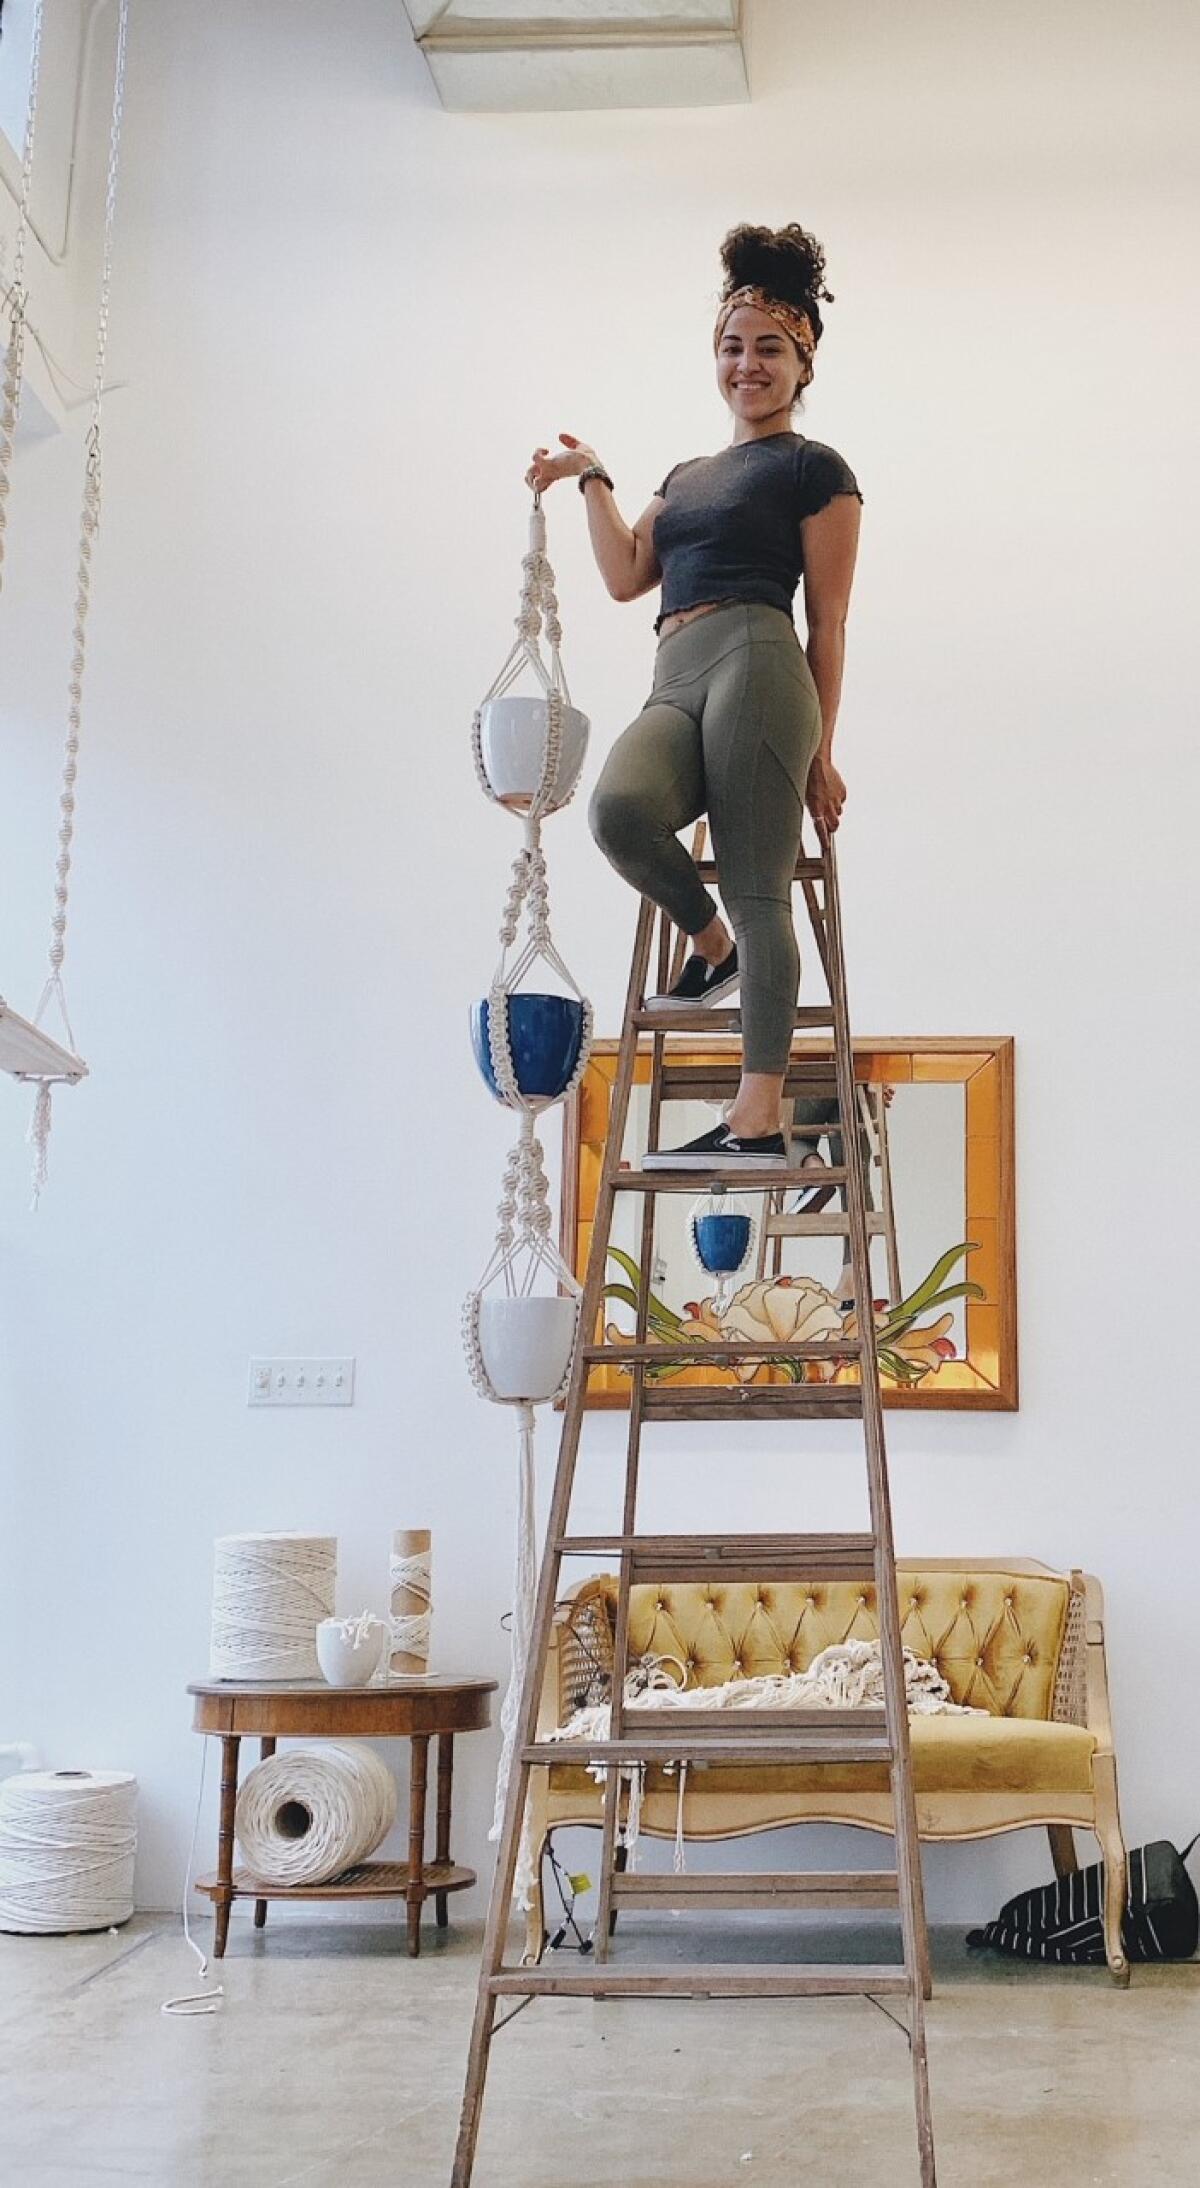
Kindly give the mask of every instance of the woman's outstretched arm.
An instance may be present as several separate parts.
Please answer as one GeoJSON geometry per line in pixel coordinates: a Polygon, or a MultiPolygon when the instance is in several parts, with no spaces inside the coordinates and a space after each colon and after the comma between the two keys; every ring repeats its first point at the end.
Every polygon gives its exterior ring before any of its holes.
{"type": "Polygon", "coordinates": [[[821,511],[803,521],[804,593],[808,636],[805,650],[820,700],[822,723],[821,741],[810,768],[806,801],[818,829],[836,830],[847,790],[832,758],[832,744],[840,700],[844,666],[846,623],[860,531],[861,505],[853,494],[840,494],[821,511]]]}
{"type": "MultiPolygon", "coordinates": [[[[661,497],[654,496],[632,528],[623,520],[610,487],[595,477],[584,486],[589,535],[596,562],[610,596],[622,602],[634,600],[661,583],[661,572],[652,543],[653,522],[663,504],[661,497]]],[[[559,434],[567,452],[551,455],[547,448],[536,448],[525,482],[541,493],[556,479],[577,476],[589,463],[602,461],[591,446],[568,434],[559,434]]]]}

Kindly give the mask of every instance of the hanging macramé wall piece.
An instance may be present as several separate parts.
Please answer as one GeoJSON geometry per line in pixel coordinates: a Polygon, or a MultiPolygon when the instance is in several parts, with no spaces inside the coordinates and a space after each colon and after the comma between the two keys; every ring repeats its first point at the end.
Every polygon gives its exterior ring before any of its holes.
{"type": "MultiPolygon", "coordinates": [[[[463,1304],[463,1335],[469,1370],[482,1397],[518,1409],[519,1475],[511,1675],[501,1714],[502,1747],[491,1839],[500,1835],[532,1627],[537,1568],[533,1409],[566,1391],[578,1332],[581,1288],[554,1245],[543,1150],[534,1130],[535,1116],[570,1095],[586,1068],[592,1040],[592,1011],[550,938],[547,868],[541,846],[541,820],[567,803],[579,780],[588,737],[588,719],[572,706],[560,657],[561,632],[540,496],[535,493],[515,643],[474,716],[472,737],[477,776],[487,796],[523,818],[524,844],[514,866],[500,926],[501,956],[487,996],[472,1009],[472,1042],[481,1074],[493,1097],[521,1115],[519,1134],[506,1162],[494,1249],[479,1282],[463,1304]],[[543,696],[513,697],[507,691],[526,663],[534,669],[543,696]],[[531,987],[527,983],[543,966],[568,992],[531,987]],[[550,660],[544,663],[539,642],[543,619],[550,660]]],[[[514,1887],[518,1905],[527,1906],[533,1877],[527,1836],[524,1832],[514,1887]]]]}
{"type": "MultiPolygon", "coordinates": [[[[59,821],[48,973],[32,1022],[21,1017],[0,1000],[0,1068],[36,1089],[28,1139],[33,1151],[33,1207],[46,1183],[54,1085],[78,1085],[89,1069],[76,1050],[63,979],[66,944],[93,554],[100,527],[102,496],[102,425],[112,277],[115,213],[123,119],[130,0],[119,0],[105,191],[99,303],[89,428],[83,447],[84,470],[76,567],[66,729],[59,801],[59,821]],[[41,1021],[52,1004],[57,1006],[68,1046],[50,1037],[41,1021]]],[[[28,97],[11,280],[6,285],[10,330],[0,381],[0,584],[3,580],[10,476],[22,397],[28,298],[24,275],[25,248],[31,227],[31,195],[38,110],[44,0],[32,0],[28,97]]]]}

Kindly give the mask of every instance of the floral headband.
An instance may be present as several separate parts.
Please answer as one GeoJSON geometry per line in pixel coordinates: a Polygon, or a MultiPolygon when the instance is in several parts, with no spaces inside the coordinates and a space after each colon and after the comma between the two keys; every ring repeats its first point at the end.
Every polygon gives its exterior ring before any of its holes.
{"type": "Polygon", "coordinates": [[[721,303],[714,332],[714,353],[718,348],[726,322],[733,310],[742,304],[752,305],[771,316],[792,339],[811,372],[816,340],[811,320],[803,310],[771,295],[761,287],[751,284],[738,288],[721,303]]]}

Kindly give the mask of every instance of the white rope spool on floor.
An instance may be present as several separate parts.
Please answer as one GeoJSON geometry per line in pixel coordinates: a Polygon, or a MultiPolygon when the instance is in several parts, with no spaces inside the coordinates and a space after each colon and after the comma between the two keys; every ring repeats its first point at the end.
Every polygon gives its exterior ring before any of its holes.
{"type": "Polygon", "coordinates": [[[134,1911],[133,1883],[136,1842],[137,1780],[127,1772],[80,1771],[22,1771],[0,1783],[0,1931],[45,1935],[108,1928],[127,1921],[134,1911]]]}
{"type": "Polygon", "coordinates": [[[334,1613],[337,1557],[337,1538],[291,1533],[250,1533],[217,1538],[215,1545],[209,1677],[269,1681],[314,1678],[321,1676],[314,1643],[317,1624],[334,1613]]]}
{"type": "Polygon", "coordinates": [[[362,1741],[351,1746],[335,1744],[284,1751],[259,1763],[249,1774],[237,1797],[235,1832],[249,1871],[261,1882],[277,1885],[314,1885],[328,1882],[367,1858],[384,1839],[396,1818],[397,1783],[377,1753],[362,1741]]]}

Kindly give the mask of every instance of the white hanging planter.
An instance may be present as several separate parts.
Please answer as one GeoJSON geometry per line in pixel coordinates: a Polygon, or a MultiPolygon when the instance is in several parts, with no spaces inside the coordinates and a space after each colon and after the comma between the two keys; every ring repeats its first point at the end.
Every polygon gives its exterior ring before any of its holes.
{"type": "MultiPolygon", "coordinates": [[[[546,760],[548,733],[548,701],[543,696],[506,694],[486,700],[480,708],[478,757],[492,798],[514,811],[526,813],[541,789],[546,760]]],[[[568,802],[577,787],[588,745],[589,720],[578,708],[564,704],[561,711],[558,756],[544,795],[543,811],[554,813],[568,802]]]]}
{"type": "Polygon", "coordinates": [[[578,1322],[579,1302],[578,1297],[541,1295],[511,1296],[499,1295],[478,1300],[476,1331],[484,1373],[496,1399],[507,1402],[543,1403],[555,1398],[570,1370],[578,1322]]]}

